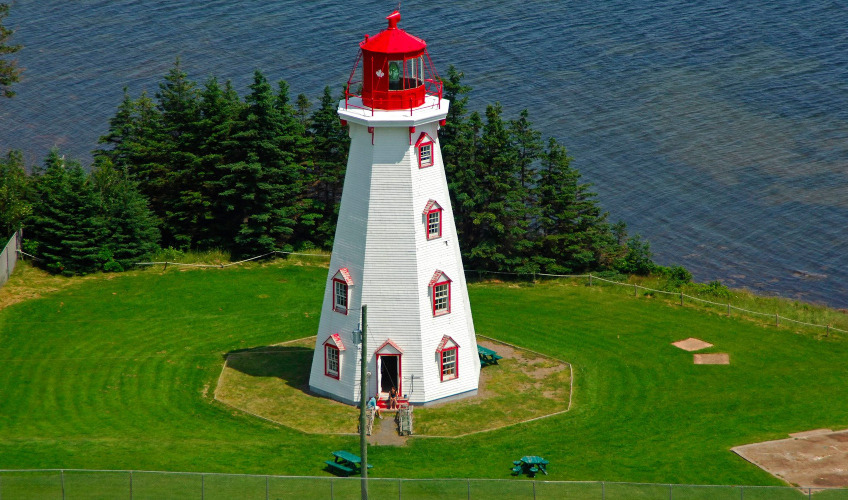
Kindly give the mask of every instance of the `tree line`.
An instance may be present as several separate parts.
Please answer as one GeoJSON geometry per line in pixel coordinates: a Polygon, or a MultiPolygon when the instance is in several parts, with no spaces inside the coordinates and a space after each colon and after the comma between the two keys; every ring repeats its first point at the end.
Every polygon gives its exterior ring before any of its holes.
{"type": "MultiPolygon", "coordinates": [[[[258,256],[275,250],[331,249],[350,141],[336,114],[337,100],[327,86],[316,106],[303,94],[292,100],[284,79],[273,85],[257,70],[245,96],[240,97],[229,81],[222,84],[213,76],[201,84],[189,79],[177,60],[153,94],[124,95],[87,169],[55,150],[27,175],[20,153],[12,151],[0,160],[0,230],[4,235],[26,226],[26,247],[48,271],[72,274],[125,269],[161,247],[188,250],[224,249],[235,258],[258,256]]],[[[499,271],[565,273],[604,270],[646,274],[654,268],[648,244],[637,236],[628,237],[624,223],[611,224],[588,183],[582,181],[564,147],[533,129],[527,110],[511,121],[504,118],[500,104],[489,105],[483,114],[467,111],[471,88],[462,82],[462,74],[451,66],[444,81],[445,95],[452,104],[440,137],[459,238],[467,268],[499,271]]]]}

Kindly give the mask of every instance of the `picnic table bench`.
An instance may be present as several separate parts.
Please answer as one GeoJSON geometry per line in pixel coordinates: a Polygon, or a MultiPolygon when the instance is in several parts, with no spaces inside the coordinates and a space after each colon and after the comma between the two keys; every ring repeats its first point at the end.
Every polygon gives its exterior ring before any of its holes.
{"type": "Polygon", "coordinates": [[[478,354],[482,366],[486,366],[491,365],[498,364],[498,360],[503,359],[503,356],[498,355],[496,351],[486,348],[479,345],[477,346],[478,354]]]}
{"type": "MultiPolygon", "coordinates": [[[[352,473],[358,473],[361,467],[361,457],[352,453],[342,450],[337,451],[333,451],[331,455],[335,456],[333,460],[327,460],[324,462],[329,468],[346,476],[352,473]]],[[[367,468],[372,468],[372,464],[368,464],[367,468]]]]}

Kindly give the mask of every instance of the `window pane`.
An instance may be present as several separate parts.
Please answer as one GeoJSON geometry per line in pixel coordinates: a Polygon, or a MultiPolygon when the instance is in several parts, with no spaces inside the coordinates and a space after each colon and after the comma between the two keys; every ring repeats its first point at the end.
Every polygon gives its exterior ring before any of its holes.
{"type": "Polygon", "coordinates": [[[444,311],[448,311],[448,290],[450,284],[446,283],[435,286],[434,291],[434,310],[437,312],[444,311]]]}
{"type": "Polygon", "coordinates": [[[442,351],[442,378],[445,379],[454,378],[457,372],[456,369],[456,349],[452,349],[448,350],[442,351]]]}
{"type": "Polygon", "coordinates": [[[333,375],[338,375],[339,371],[339,350],[331,346],[326,346],[327,372],[333,375]]]}
{"type": "Polygon", "coordinates": [[[420,146],[419,151],[420,165],[423,167],[432,165],[432,144],[427,144],[420,146]]]}
{"type": "Polygon", "coordinates": [[[336,281],[335,284],[335,297],[334,301],[335,309],[340,310],[346,310],[347,306],[347,284],[336,281]]]}
{"type": "Polygon", "coordinates": [[[402,90],[402,86],[401,81],[403,69],[403,60],[397,60],[395,61],[389,61],[388,66],[389,86],[389,90],[402,90]]]}
{"type": "Polygon", "coordinates": [[[433,237],[438,237],[440,234],[440,211],[433,211],[428,214],[428,236],[433,237]]]}

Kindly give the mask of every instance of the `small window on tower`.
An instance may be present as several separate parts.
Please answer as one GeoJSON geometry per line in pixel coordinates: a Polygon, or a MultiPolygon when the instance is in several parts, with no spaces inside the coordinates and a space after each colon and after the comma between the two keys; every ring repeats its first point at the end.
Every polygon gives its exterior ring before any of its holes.
{"type": "Polygon", "coordinates": [[[434,142],[426,133],[422,133],[417,142],[416,141],[416,146],[418,157],[419,168],[431,167],[434,163],[434,142]]]}
{"type": "Polygon", "coordinates": [[[457,377],[457,348],[452,348],[450,349],[446,349],[441,352],[441,380],[443,381],[453,379],[457,377]]]}
{"type": "Polygon", "coordinates": [[[442,339],[437,347],[436,352],[438,356],[439,369],[442,382],[458,378],[458,353],[459,345],[449,336],[445,335],[442,339]]]}
{"type": "Polygon", "coordinates": [[[442,207],[436,202],[437,201],[430,199],[425,207],[423,214],[425,218],[426,228],[426,234],[428,240],[440,238],[442,235],[442,207]]]}
{"type": "Polygon", "coordinates": [[[450,289],[451,285],[451,279],[441,271],[437,270],[429,284],[432,294],[432,308],[434,317],[450,313],[451,301],[450,289]]]}
{"type": "Polygon", "coordinates": [[[433,305],[434,315],[439,315],[448,313],[450,309],[450,283],[448,282],[436,284],[434,287],[434,294],[433,305]]]}
{"type": "Polygon", "coordinates": [[[348,288],[346,283],[338,281],[334,281],[334,309],[338,312],[347,313],[348,295],[348,288]]]}
{"type": "Polygon", "coordinates": [[[325,351],[326,355],[325,360],[325,375],[335,378],[339,378],[339,349],[333,346],[325,345],[325,351]]]}
{"type": "Polygon", "coordinates": [[[349,303],[349,287],[353,285],[353,281],[347,268],[340,268],[338,272],[332,277],[332,306],[334,311],[346,314],[348,313],[349,303]]]}

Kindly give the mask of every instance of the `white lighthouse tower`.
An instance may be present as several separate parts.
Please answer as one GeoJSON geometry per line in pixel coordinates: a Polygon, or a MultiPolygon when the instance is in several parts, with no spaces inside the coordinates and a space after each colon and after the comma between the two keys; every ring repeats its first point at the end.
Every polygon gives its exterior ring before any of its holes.
{"type": "Polygon", "coordinates": [[[340,120],[348,125],[351,145],[309,385],[313,392],[354,405],[360,400],[360,355],[364,349],[369,374],[368,391],[384,403],[392,387],[397,389],[401,400],[421,404],[477,394],[480,369],[475,334],[460,251],[437,133],[446,118],[449,102],[441,97],[443,88],[434,73],[425,42],[397,27],[401,15],[396,11],[388,17],[388,28],[373,37],[366,35],[348,85],[345,100],[339,103],[340,120]],[[356,332],[361,324],[361,305],[367,305],[367,345],[362,345],[356,332]]]}

